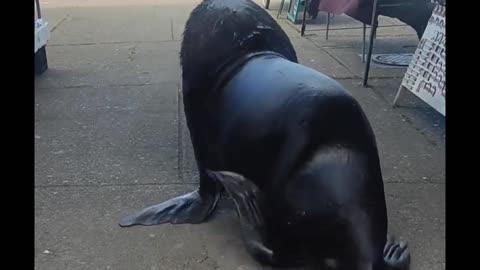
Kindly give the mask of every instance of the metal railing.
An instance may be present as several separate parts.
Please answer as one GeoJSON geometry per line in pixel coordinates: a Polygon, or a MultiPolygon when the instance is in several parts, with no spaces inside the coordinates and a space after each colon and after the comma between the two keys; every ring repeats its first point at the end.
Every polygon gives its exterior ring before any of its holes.
{"type": "Polygon", "coordinates": [[[36,15],[37,19],[41,19],[42,18],[41,14],[40,3],[39,4],[40,0],[35,0],[36,15]]]}

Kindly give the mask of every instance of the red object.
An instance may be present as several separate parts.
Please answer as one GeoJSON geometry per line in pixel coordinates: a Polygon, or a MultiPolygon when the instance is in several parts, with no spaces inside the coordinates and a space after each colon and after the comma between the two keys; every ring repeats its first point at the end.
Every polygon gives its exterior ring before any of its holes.
{"type": "Polygon", "coordinates": [[[373,7],[373,0],[321,0],[319,6],[319,10],[339,15],[344,13],[349,16],[366,24],[371,25],[371,18],[373,7]]]}

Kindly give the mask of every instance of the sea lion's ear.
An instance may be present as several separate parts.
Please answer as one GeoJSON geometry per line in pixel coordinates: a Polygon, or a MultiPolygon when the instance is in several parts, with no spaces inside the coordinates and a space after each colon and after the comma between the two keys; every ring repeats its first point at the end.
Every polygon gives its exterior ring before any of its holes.
{"type": "Polygon", "coordinates": [[[225,188],[233,200],[241,223],[243,237],[249,252],[260,261],[266,263],[272,263],[273,259],[273,252],[266,241],[265,232],[265,220],[264,216],[268,209],[265,205],[263,193],[255,183],[241,175],[232,172],[220,171],[213,171],[207,170],[207,174],[213,179],[220,182],[225,188]]]}

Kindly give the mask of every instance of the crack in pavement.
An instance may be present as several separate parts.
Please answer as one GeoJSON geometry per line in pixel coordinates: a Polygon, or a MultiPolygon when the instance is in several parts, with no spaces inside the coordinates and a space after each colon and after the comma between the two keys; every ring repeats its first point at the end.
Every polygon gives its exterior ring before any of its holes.
{"type": "Polygon", "coordinates": [[[37,185],[33,187],[36,189],[57,188],[68,188],[89,187],[113,187],[134,186],[158,186],[179,185],[198,185],[198,182],[173,182],[167,183],[169,182],[165,183],[130,183],[116,184],[118,183],[112,184],[61,184],[41,185],[37,185]]]}
{"type": "Polygon", "coordinates": [[[63,18],[54,26],[52,28],[50,31],[50,33],[52,33],[66,20],[69,16],[68,14],[63,18]]]}
{"type": "Polygon", "coordinates": [[[178,179],[182,181],[184,180],[183,172],[184,162],[183,156],[184,152],[183,139],[183,124],[182,103],[183,105],[182,96],[182,88],[180,83],[178,84],[177,85],[177,117],[177,157],[178,179]]]}
{"type": "Polygon", "coordinates": [[[36,87],[36,89],[47,90],[69,89],[88,88],[95,88],[116,87],[132,87],[147,86],[162,85],[170,83],[172,83],[172,81],[164,81],[166,82],[151,83],[147,83],[129,84],[131,83],[123,84],[117,84],[97,85],[91,85],[87,84],[81,85],[62,86],[54,87],[36,87]]]}
{"type": "MultiPolygon", "coordinates": [[[[118,183],[112,184],[61,184],[41,185],[37,185],[33,187],[36,189],[59,188],[68,188],[91,187],[115,187],[146,186],[158,186],[181,185],[198,185],[198,182],[168,182],[166,183],[130,183],[116,184],[118,183]]],[[[421,185],[445,185],[445,182],[433,181],[416,181],[414,182],[412,181],[392,180],[390,181],[384,181],[385,184],[398,184],[421,185]]]]}
{"type": "Polygon", "coordinates": [[[46,46],[52,47],[73,46],[83,46],[102,45],[106,45],[127,44],[131,44],[152,43],[158,43],[177,42],[181,42],[181,40],[174,40],[169,39],[167,40],[161,40],[141,41],[115,41],[95,42],[75,43],[55,44],[49,44],[46,46]]]}

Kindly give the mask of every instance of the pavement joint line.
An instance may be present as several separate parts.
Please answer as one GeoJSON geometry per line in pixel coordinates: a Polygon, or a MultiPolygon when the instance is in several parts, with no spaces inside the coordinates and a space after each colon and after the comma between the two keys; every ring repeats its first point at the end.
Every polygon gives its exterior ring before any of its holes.
{"type": "Polygon", "coordinates": [[[345,65],[336,57],[332,54],[323,48],[319,47],[316,43],[307,37],[306,38],[307,40],[311,42],[314,46],[318,48],[322,51],[324,52],[337,62],[339,65],[343,67],[349,72],[356,78],[361,79],[361,77],[356,75],[354,72],[353,72],[345,65]]]}
{"type": "MultiPolygon", "coordinates": [[[[361,77],[356,75],[356,74],[340,61],[340,59],[339,59],[328,51],[327,48],[318,44],[313,40],[307,37],[305,38],[308,40],[315,46],[323,51],[332,58],[340,65],[343,67],[354,76],[355,79],[361,79],[361,77]]],[[[369,76],[369,79],[399,79],[403,78],[403,76],[369,76]]],[[[376,68],[376,67],[372,67],[372,68],[376,68]]],[[[335,79],[339,79],[341,78],[337,78],[335,79]]],[[[378,67],[378,68],[382,68],[380,67],[378,67]]]]}
{"type": "MultiPolygon", "coordinates": [[[[329,28],[329,31],[336,30],[359,30],[364,28],[362,27],[345,27],[343,28],[329,28]]],[[[377,29],[382,28],[402,27],[407,27],[407,25],[406,24],[402,24],[400,25],[388,25],[378,26],[377,29]]],[[[326,28],[321,28],[317,29],[306,29],[305,32],[310,31],[326,31],[326,28]]],[[[367,25],[366,29],[371,29],[371,27],[367,25]]],[[[392,36],[394,36],[393,34],[392,36]]]]}
{"type": "MultiPolygon", "coordinates": [[[[61,184],[41,185],[37,185],[33,187],[36,189],[61,188],[71,188],[94,187],[130,187],[153,186],[157,186],[190,185],[198,185],[198,182],[173,182],[169,183],[135,183],[113,184],[75,184],[71,185],[67,184],[61,184]]],[[[420,185],[445,185],[445,182],[431,181],[409,181],[391,180],[389,181],[384,181],[384,184],[399,184],[420,185]]]]}
{"type": "Polygon", "coordinates": [[[75,85],[73,86],[54,87],[37,87],[35,88],[41,90],[56,89],[70,89],[87,88],[95,88],[98,86],[90,85],[75,85]]]}
{"type": "Polygon", "coordinates": [[[404,77],[402,76],[369,76],[369,80],[372,79],[380,80],[387,79],[401,79],[404,77]]]}
{"type": "Polygon", "coordinates": [[[287,20],[286,26],[287,24],[290,28],[291,26],[291,29],[295,30],[297,33],[301,33],[302,32],[298,29],[287,20]]]}
{"type": "MultiPolygon", "coordinates": [[[[403,111],[397,110],[402,107],[401,106],[397,106],[397,108],[392,110],[391,111],[401,119],[405,119],[405,123],[407,124],[417,132],[431,145],[435,146],[441,143],[441,142],[431,138],[432,137],[427,134],[421,131],[421,126],[418,126],[414,120],[410,117],[402,112],[403,111]]],[[[377,86],[371,86],[370,88],[375,96],[381,100],[385,103],[391,105],[390,100],[386,100],[388,99],[378,91],[377,86]]],[[[377,78],[377,80],[380,79],[389,79],[387,78],[377,78]]],[[[398,78],[400,77],[395,77],[398,78]]]]}
{"type": "MultiPolygon", "coordinates": [[[[377,33],[376,40],[380,38],[386,38],[405,37],[418,37],[414,34],[400,34],[396,35],[386,34],[378,34],[377,33]]],[[[311,36],[324,37],[322,36],[324,35],[320,36],[315,33],[311,33],[311,32],[320,31],[324,31],[324,29],[312,29],[310,30],[306,30],[305,35],[306,36],[311,36]]],[[[338,35],[340,36],[335,36],[342,39],[360,38],[364,37],[361,35],[338,35]]],[[[330,43],[331,41],[330,37],[329,40],[324,40],[330,43]]],[[[329,33],[329,37],[335,35],[330,35],[329,33]]]]}
{"type": "Polygon", "coordinates": [[[132,87],[147,86],[162,85],[172,83],[177,83],[177,81],[165,81],[163,82],[153,83],[149,83],[129,84],[117,84],[97,85],[80,85],[66,86],[46,87],[36,87],[36,89],[43,90],[49,90],[68,89],[89,88],[94,88],[115,87],[132,87]]]}
{"type": "MultiPolygon", "coordinates": [[[[371,79],[381,80],[388,79],[401,79],[402,77],[393,76],[389,76],[379,77],[372,76],[368,78],[371,79]]],[[[334,77],[335,80],[354,80],[361,79],[357,76],[353,76],[355,77],[334,77]]]]}
{"type": "Polygon", "coordinates": [[[335,80],[354,80],[359,78],[353,77],[334,77],[335,80]]]}
{"type": "MultiPolygon", "coordinates": [[[[381,25],[377,26],[377,30],[379,28],[384,28],[403,27],[407,27],[409,26],[405,24],[402,24],[398,25],[381,25]]],[[[330,28],[329,31],[332,30],[350,30],[363,29],[363,27],[346,27],[344,28],[330,28]]],[[[284,23],[285,24],[289,26],[293,29],[299,33],[302,32],[289,20],[285,20],[284,23]]],[[[326,28],[322,29],[305,29],[305,32],[317,31],[322,30],[326,31],[326,28]]],[[[277,19],[277,21],[281,26],[282,24],[279,20],[283,18],[281,18],[277,19]]],[[[367,29],[372,27],[367,25],[367,29]]],[[[394,36],[398,36],[396,35],[391,35],[394,36]]],[[[301,27],[301,25],[298,26],[301,27]]],[[[413,35],[412,35],[410,36],[415,36],[413,35]]]]}
{"type": "Polygon", "coordinates": [[[324,45],[318,45],[318,47],[325,49],[347,49],[358,48],[359,46],[342,45],[334,46],[336,45],[328,45],[322,46],[324,45]]]}
{"type": "Polygon", "coordinates": [[[170,18],[170,24],[171,36],[172,42],[174,39],[174,35],[173,24],[173,20],[170,16],[169,20],[170,18]]]}
{"type": "MultiPolygon", "coordinates": [[[[360,46],[346,45],[321,45],[317,44],[317,47],[327,49],[348,49],[357,48],[360,46]]],[[[403,48],[415,48],[418,46],[414,45],[404,45],[403,48]]]]}
{"type": "Polygon", "coordinates": [[[59,188],[71,188],[92,187],[127,187],[132,186],[130,187],[151,186],[158,186],[179,185],[198,185],[198,182],[192,183],[194,182],[174,182],[170,183],[135,183],[113,184],[75,184],[71,185],[65,184],[39,185],[34,186],[35,189],[59,188]]]}
{"type": "Polygon", "coordinates": [[[184,112],[183,107],[182,88],[180,84],[181,83],[177,84],[177,96],[176,94],[177,102],[177,112],[176,116],[177,128],[177,161],[178,175],[178,179],[183,180],[184,180],[184,174],[182,169],[184,166],[184,160],[183,156],[184,156],[183,133],[183,125],[184,125],[183,121],[184,119],[183,114],[184,112]]]}
{"type": "MultiPolygon", "coordinates": [[[[149,86],[162,85],[172,83],[178,83],[178,81],[165,81],[163,82],[153,83],[149,83],[127,84],[129,83],[123,84],[118,84],[96,85],[74,85],[66,86],[44,87],[36,87],[36,89],[43,90],[51,90],[68,89],[91,88],[115,87],[134,87],[149,86]]],[[[370,76],[369,79],[381,80],[390,79],[400,79],[403,77],[397,76],[370,76]]],[[[340,77],[335,77],[334,80],[353,80],[361,78],[355,75],[354,76],[340,77]]]]}
{"type": "MultiPolygon", "coordinates": [[[[400,38],[411,37],[413,38],[418,37],[414,34],[400,34],[396,35],[390,34],[377,34],[375,40],[379,39],[380,38],[394,38],[398,37],[400,40],[400,38]]],[[[323,41],[332,42],[330,38],[331,36],[336,37],[340,39],[348,39],[357,38],[361,39],[364,35],[350,34],[338,35],[334,35],[329,33],[329,39],[323,41]]],[[[305,36],[309,36],[326,37],[322,34],[323,35],[319,35],[316,33],[312,33],[314,32],[324,32],[327,30],[325,29],[312,29],[308,30],[305,30],[305,36]]],[[[368,38],[368,35],[366,35],[366,38],[368,38]]],[[[339,30],[343,30],[341,29],[336,29],[339,30]]],[[[328,30],[331,31],[332,29],[328,30]]]]}
{"type": "Polygon", "coordinates": [[[151,43],[164,43],[177,42],[181,42],[181,40],[169,39],[165,40],[161,40],[143,41],[121,41],[101,42],[96,42],[76,43],[55,44],[48,44],[47,47],[52,47],[81,46],[105,45],[128,44],[132,44],[151,43]]]}
{"type": "Polygon", "coordinates": [[[419,185],[445,185],[445,182],[437,181],[424,181],[426,180],[420,181],[410,181],[402,180],[404,181],[398,180],[390,180],[388,181],[384,181],[384,184],[400,184],[419,185]]]}
{"type": "Polygon", "coordinates": [[[66,16],[59,21],[56,25],[51,28],[50,33],[53,33],[65,20],[69,17],[68,13],[66,16]]]}

